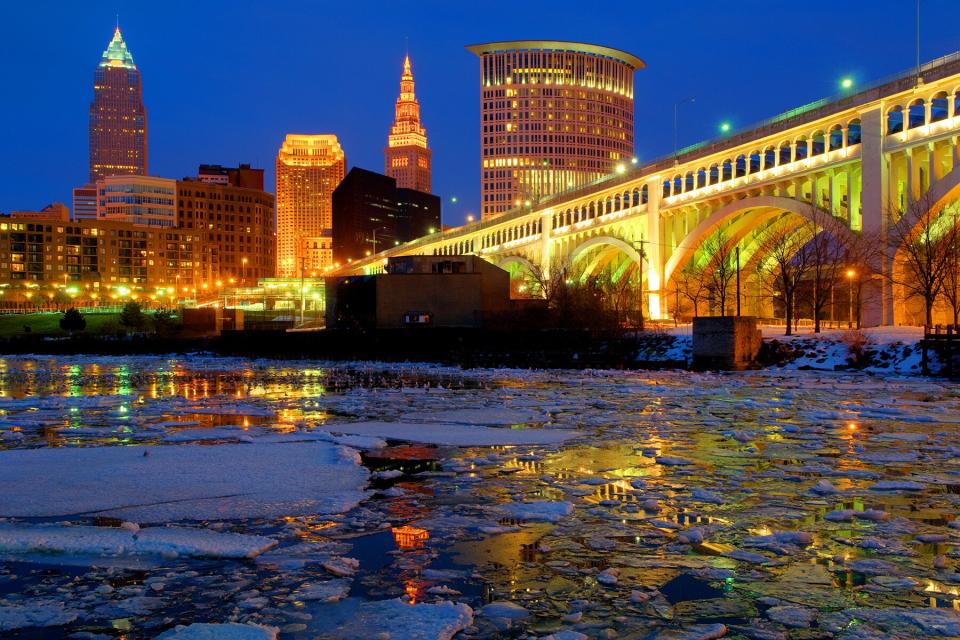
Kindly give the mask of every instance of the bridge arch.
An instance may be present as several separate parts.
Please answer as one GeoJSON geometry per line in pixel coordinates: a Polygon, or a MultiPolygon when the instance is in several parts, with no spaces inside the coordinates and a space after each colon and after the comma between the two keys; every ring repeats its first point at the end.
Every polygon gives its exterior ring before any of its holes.
{"type": "Polygon", "coordinates": [[[750,211],[756,215],[748,219],[744,219],[735,232],[736,238],[760,227],[773,218],[786,213],[796,215],[815,223],[817,216],[830,216],[829,212],[813,207],[807,202],[779,196],[755,196],[732,202],[714,211],[683,238],[680,244],[672,253],[664,268],[664,282],[670,282],[674,274],[690,260],[698,249],[721,227],[739,214],[750,211]]]}

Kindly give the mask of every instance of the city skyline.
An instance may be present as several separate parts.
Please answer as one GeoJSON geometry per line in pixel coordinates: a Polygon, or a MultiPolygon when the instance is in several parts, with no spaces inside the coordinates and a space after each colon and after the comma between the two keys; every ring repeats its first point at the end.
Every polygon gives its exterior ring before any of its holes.
{"type": "MultiPolygon", "coordinates": [[[[143,97],[151,117],[151,174],[175,178],[190,174],[198,161],[247,162],[268,168],[267,186],[274,184],[270,159],[287,131],[337,133],[353,166],[377,170],[396,95],[396,69],[406,47],[417,62],[420,94],[437,159],[433,191],[444,198],[444,223],[461,225],[468,213],[479,213],[479,98],[476,82],[476,58],[463,48],[471,42],[545,36],[597,43],[632,51],[649,63],[636,77],[637,154],[642,161],[672,152],[674,103],[694,93],[697,102],[679,106],[679,146],[713,136],[722,120],[737,127],[835,92],[842,76],[867,81],[902,70],[913,55],[912,20],[888,21],[893,9],[912,19],[913,2],[862,3],[848,8],[859,20],[818,34],[819,42],[802,56],[789,49],[760,57],[749,53],[762,45],[763,38],[744,43],[748,27],[741,22],[750,14],[749,30],[764,34],[791,15],[813,11],[817,6],[724,8],[718,19],[684,26],[670,8],[653,8],[608,24],[599,16],[584,16],[574,27],[547,14],[534,30],[496,25],[486,18],[470,22],[468,27],[445,31],[442,26],[459,23],[465,10],[428,4],[415,6],[398,24],[387,24],[400,13],[384,5],[378,15],[358,8],[301,8],[283,4],[260,16],[266,25],[264,41],[219,46],[226,28],[202,46],[221,55],[201,59],[208,51],[183,52],[164,43],[198,37],[194,26],[141,10],[120,8],[120,27],[146,78],[143,97]],[[324,49],[270,36],[271,27],[300,15],[320,14],[349,26],[363,20],[370,23],[370,38],[361,43],[333,33],[329,50],[347,50],[363,61],[364,75],[328,64],[317,87],[298,87],[298,99],[277,100],[276,86],[292,74],[304,74],[304,64],[322,62],[324,49]],[[245,72],[265,68],[281,43],[283,65],[272,65],[273,75],[261,77],[264,100],[246,92],[245,72]],[[750,60],[748,65],[734,65],[728,74],[703,73],[719,48],[728,60],[750,60]],[[895,35],[895,46],[881,46],[869,37],[881,22],[895,35]],[[662,33],[667,26],[689,35],[688,44],[678,44],[662,33]],[[772,82],[787,72],[793,82],[772,82]],[[192,61],[192,77],[182,71],[192,61]]],[[[64,20],[42,22],[49,43],[31,59],[46,70],[44,80],[56,90],[48,95],[46,85],[21,76],[15,64],[12,81],[32,89],[29,99],[2,107],[8,117],[50,125],[31,132],[12,130],[8,143],[27,157],[6,154],[2,168],[9,178],[0,192],[0,210],[35,209],[55,200],[69,203],[69,189],[84,182],[86,105],[90,102],[89,73],[113,27],[115,7],[96,6],[87,11],[53,3],[64,20]],[[42,166],[34,155],[47,156],[54,147],[62,152],[55,166],[42,166]]],[[[960,49],[960,43],[947,27],[957,9],[946,2],[924,2],[922,56],[925,60],[960,49]]],[[[17,26],[5,40],[15,50],[45,12],[12,8],[4,24],[17,26]]],[[[255,19],[231,16],[228,23],[244,35],[257,27],[255,19]]],[[[195,23],[202,23],[216,7],[202,10],[195,23]]]]}

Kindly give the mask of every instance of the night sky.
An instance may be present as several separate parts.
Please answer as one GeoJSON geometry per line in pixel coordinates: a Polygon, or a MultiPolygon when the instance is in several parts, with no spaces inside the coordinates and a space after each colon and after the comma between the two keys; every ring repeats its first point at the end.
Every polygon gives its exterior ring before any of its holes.
{"type": "MultiPolygon", "coordinates": [[[[37,209],[53,201],[69,202],[71,188],[83,183],[87,174],[87,117],[94,69],[111,36],[117,12],[124,37],[142,74],[148,118],[150,174],[175,178],[195,174],[198,163],[252,163],[267,170],[268,190],[273,190],[275,154],[286,132],[338,134],[350,165],[380,171],[407,41],[433,157],[433,188],[444,200],[444,222],[458,224],[479,205],[479,115],[478,61],[463,45],[498,40],[541,38],[590,42],[627,50],[645,60],[649,66],[636,74],[636,146],[641,161],[672,152],[674,102],[694,95],[695,102],[680,106],[679,146],[714,136],[722,120],[739,127],[836,92],[844,75],[864,84],[915,65],[915,0],[836,0],[711,2],[464,1],[160,2],[18,2],[4,0],[0,5],[0,45],[4,86],[1,96],[0,210],[37,209]]],[[[960,50],[960,1],[923,0],[921,57],[925,61],[960,50]]]]}

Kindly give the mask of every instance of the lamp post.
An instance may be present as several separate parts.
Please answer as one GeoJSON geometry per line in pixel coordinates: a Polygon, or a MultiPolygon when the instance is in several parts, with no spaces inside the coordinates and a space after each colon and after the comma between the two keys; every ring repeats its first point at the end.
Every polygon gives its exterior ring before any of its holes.
{"type": "Polygon", "coordinates": [[[645,252],[644,245],[645,241],[642,239],[634,243],[634,247],[638,253],[639,259],[638,290],[639,310],[638,327],[640,331],[644,331],[644,300],[643,279],[645,252]]]}
{"type": "Polygon", "coordinates": [[[848,329],[853,327],[853,281],[857,273],[852,269],[847,269],[846,274],[849,283],[848,304],[848,329]]]}

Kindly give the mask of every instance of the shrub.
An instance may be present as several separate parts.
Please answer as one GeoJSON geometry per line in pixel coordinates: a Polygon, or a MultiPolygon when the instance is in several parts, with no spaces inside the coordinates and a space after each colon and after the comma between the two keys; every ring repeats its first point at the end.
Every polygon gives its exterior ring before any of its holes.
{"type": "Polygon", "coordinates": [[[129,330],[138,330],[143,328],[146,319],[139,304],[133,301],[124,304],[120,317],[120,323],[129,330]]]}
{"type": "Polygon", "coordinates": [[[59,321],[59,325],[62,330],[70,332],[71,334],[77,331],[83,331],[86,327],[86,321],[80,311],[72,307],[67,310],[59,321]]]}
{"type": "Polygon", "coordinates": [[[851,366],[859,368],[869,366],[872,355],[869,348],[872,344],[870,338],[860,330],[853,330],[844,333],[841,339],[843,343],[847,346],[851,366]]]}

